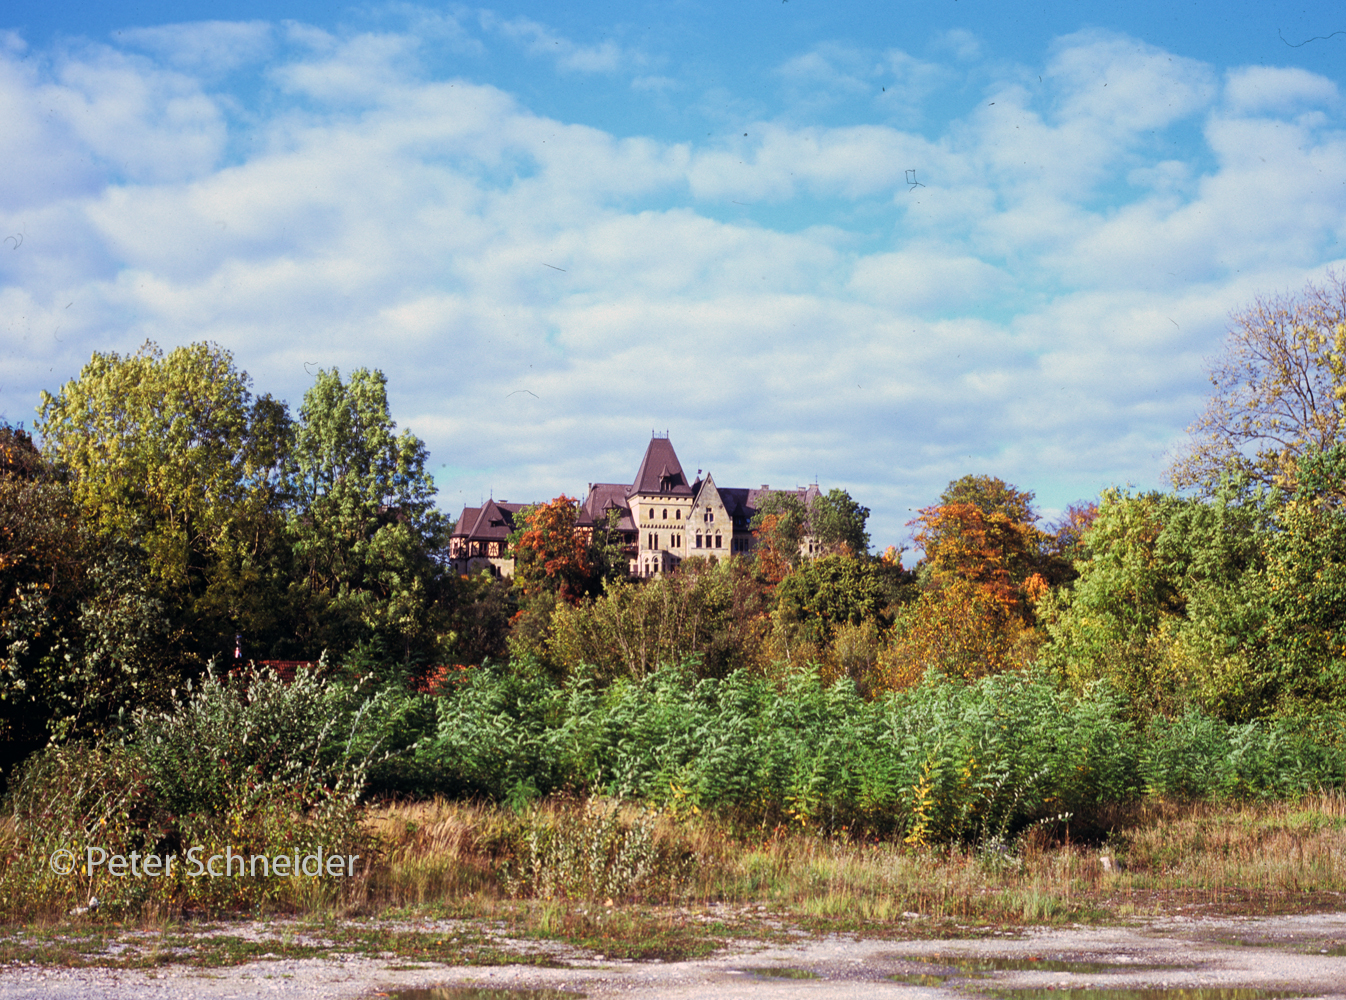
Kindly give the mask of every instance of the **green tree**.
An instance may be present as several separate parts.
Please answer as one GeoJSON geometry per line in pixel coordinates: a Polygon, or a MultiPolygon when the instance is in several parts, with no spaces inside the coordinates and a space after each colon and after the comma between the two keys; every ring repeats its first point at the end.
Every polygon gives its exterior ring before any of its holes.
{"type": "Polygon", "coordinates": [[[310,613],[310,644],[346,648],[377,638],[404,658],[443,656],[451,636],[440,618],[442,569],[439,557],[450,525],[434,506],[435,484],[426,469],[427,448],[409,429],[398,435],[388,407],[384,373],[360,368],[344,383],[338,370],[321,370],[303,399],[285,469],[286,493],[291,506],[286,530],[292,542],[299,587],[310,613]]]}
{"type": "Polygon", "coordinates": [[[1276,513],[1275,530],[1268,535],[1264,590],[1267,608],[1264,643],[1253,662],[1264,667],[1252,680],[1262,701],[1293,712],[1325,705],[1346,707],[1346,511],[1340,498],[1346,493],[1346,445],[1336,445],[1326,450],[1304,453],[1298,462],[1297,491],[1276,513]]]}
{"type": "Polygon", "coordinates": [[[646,581],[612,581],[601,594],[573,605],[559,601],[553,609],[549,650],[552,660],[566,672],[576,672],[587,664],[599,678],[645,677],[660,666],[692,661],[702,676],[724,676],[738,668],[756,667],[765,619],[751,610],[751,595],[742,591],[751,585],[751,576],[742,572],[739,560],[723,560],[712,565],[704,560],[689,560],[681,571],[646,581]]]}
{"type": "Polygon", "coordinates": [[[1156,491],[1135,496],[1113,488],[1103,492],[1095,520],[1083,537],[1084,557],[1074,563],[1079,575],[1070,589],[1052,592],[1037,608],[1052,642],[1047,654],[1077,690],[1102,676],[1130,695],[1133,703],[1152,708],[1172,703],[1172,683],[1161,677],[1163,652],[1159,645],[1161,626],[1182,616],[1186,602],[1171,566],[1157,550],[1166,506],[1172,502],[1156,491]]]}
{"type": "Polygon", "coordinates": [[[891,623],[885,612],[888,602],[888,591],[877,564],[836,555],[829,555],[804,563],[780,583],[776,591],[777,604],[775,614],[778,624],[793,635],[821,646],[831,641],[837,628],[846,622],[855,625],[873,621],[885,627],[891,623]]]}
{"type": "Polygon", "coordinates": [[[269,396],[253,397],[248,375],[236,368],[229,351],[200,342],[165,353],[149,342],[133,355],[95,354],[76,379],[66,383],[55,397],[43,392],[39,423],[45,452],[68,477],[83,522],[105,545],[117,542],[145,552],[149,586],[172,618],[184,663],[200,668],[208,657],[230,650],[238,629],[280,631],[278,610],[283,589],[285,547],[277,544],[281,500],[278,485],[290,429],[286,406],[269,396]]]}
{"type": "Polygon", "coordinates": [[[866,528],[870,510],[856,502],[847,491],[835,487],[826,494],[815,497],[808,512],[809,530],[828,551],[843,552],[862,557],[868,553],[870,538],[866,528]]]}
{"type": "Polygon", "coordinates": [[[249,376],[235,368],[230,352],[204,342],[174,349],[167,355],[149,341],[135,355],[95,354],[76,379],[66,383],[55,397],[43,391],[38,425],[47,455],[71,473],[74,496],[91,526],[105,535],[135,540],[150,554],[152,571],[171,589],[183,589],[196,597],[206,592],[210,560],[222,549],[246,536],[258,516],[273,508],[289,423],[285,405],[268,396],[252,397],[249,376]]]}
{"type": "Polygon", "coordinates": [[[1077,688],[1101,677],[1128,694],[1140,712],[1174,712],[1191,703],[1228,718],[1244,718],[1266,711],[1275,695],[1259,666],[1276,657],[1266,644],[1270,611],[1266,582],[1267,547],[1282,530],[1274,525],[1279,500],[1242,479],[1227,479],[1210,499],[1150,493],[1130,496],[1114,489],[1104,492],[1097,515],[1082,539],[1083,557],[1074,563],[1079,575],[1070,588],[1058,589],[1038,607],[1053,642],[1044,655],[1062,668],[1077,688]]]}
{"type": "Polygon", "coordinates": [[[142,704],[161,702],[179,677],[171,625],[161,604],[150,591],[143,554],[120,540],[101,539],[85,527],[69,487],[37,453],[23,432],[0,426],[0,780],[26,754],[46,743],[78,736],[98,736],[117,721],[119,713],[142,704]]]}

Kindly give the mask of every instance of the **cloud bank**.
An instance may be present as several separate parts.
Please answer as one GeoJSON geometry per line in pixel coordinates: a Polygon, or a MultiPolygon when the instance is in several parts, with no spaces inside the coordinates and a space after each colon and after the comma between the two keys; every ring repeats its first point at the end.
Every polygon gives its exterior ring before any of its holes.
{"type": "Polygon", "coordinates": [[[966,76],[987,45],[966,32],[940,40],[932,57],[822,45],[777,68],[777,106],[701,138],[612,132],[540,113],[489,77],[479,54],[510,46],[567,85],[597,77],[660,101],[681,87],[669,65],[620,41],[577,43],[534,21],[483,16],[471,24],[340,34],[298,24],[187,24],[32,52],[16,34],[0,36],[0,110],[11,144],[0,178],[0,409],[9,420],[29,420],[39,392],[74,376],[92,352],[209,339],[229,348],[258,385],[298,404],[316,366],[385,370],[398,420],[428,441],[446,510],[484,495],[528,501],[632,475],[651,428],[669,429],[685,465],[743,485],[839,484],[872,508],[876,543],[901,543],[909,517],[959,474],[988,471],[1034,491],[1049,509],[1121,481],[1157,486],[1168,452],[1203,403],[1203,359],[1218,351],[1227,313],[1259,292],[1293,289],[1341,257],[1346,231],[1346,144],[1336,83],[1299,69],[1213,67],[1123,36],[1087,32],[1055,40],[1036,67],[978,63],[980,75],[955,116],[932,120],[927,102],[966,76]],[[867,91],[869,121],[832,122],[822,110],[867,91]],[[430,45],[460,54],[462,73],[431,70],[430,45]]]}

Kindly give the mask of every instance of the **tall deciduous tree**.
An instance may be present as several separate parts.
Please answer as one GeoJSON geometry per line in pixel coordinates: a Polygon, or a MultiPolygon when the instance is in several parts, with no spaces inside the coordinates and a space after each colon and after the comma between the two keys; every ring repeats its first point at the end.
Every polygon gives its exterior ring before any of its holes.
{"type": "Polygon", "coordinates": [[[86,528],[68,484],[39,455],[24,432],[0,426],[0,783],[21,757],[50,740],[100,735],[119,712],[164,699],[178,676],[166,613],[147,587],[141,554],[123,542],[98,538],[86,528]]]}
{"type": "Polygon", "coordinates": [[[808,509],[796,493],[781,491],[768,493],[759,499],[757,509],[750,524],[755,540],[755,559],[759,572],[771,583],[779,582],[801,561],[800,546],[808,521],[808,509]]]}
{"type": "Polygon", "coordinates": [[[572,603],[581,599],[594,583],[594,567],[591,561],[587,539],[575,529],[578,512],[578,502],[564,494],[548,502],[524,508],[516,516],[516,529],[510,538],[510,549],[515,559],[515,586],[525,601],[545,593],[572,603]]]}
{"type": "Polygon", "coordinates": [[[144,551],[147,583],[173,619],[181,654],[201,666],[205,658],[231,649],[236,630],[278,632],[278,593],[283,593],[283,546],[276,545],[280,514],[279,477],[290,431],[286,406],[269,396],[253,397],[248,375],[236,368],[229,351],[203,342],[165,352],[149,341],[133,355],[95,354],[79,375],[53,396],[43,392],[38,425],[46,454],[66,473],[84,524],[106,545],[116,541],[144,551]]]}
{"type": "Polygon", "coordinates": [[[1213,390],[1205,411],[1189,429],[1190,443],[1172,464],[1168,474],[1176,487],[1195,487],[1210,495],[1217,489],[1222,475],[1241,472],[1264,484],[1295,488],[1297,458],[1309,449],[1324,451],[1343,439],[1346,422],[1346,278],[1330,271],[1324,284],[1309,282],[1299,294],[1256,298],[1251,306],[1232,314],[1224,351],[1208,371],[1213,390]]]}
{"type": "Polygon", "coordinates": [[[288,419],[284,405],[268,396],[252,397],[248,375],[235,367],[231,353],[217,346],[200,342],[165,353],[149,341],[131,356],[95,353],[78,378],[67,383],[55,397],[43,391],[38,425],[47,455],[71,472],[74,495],[92,527],[103,533],[137,541],[150,553],[152,569],[171,588],[185,588],[197,596],[206,590],[206,572],[211,556],[276,501],[275,487],[284,452],[288,419]]]}
{"type": "Polygon", "coordinates": [[[1039,569],[1045,535],[1036,527],[1031,495],[991,476],[966,476],[951,483],[941,496],[941,503],[921,510],[912,524],[919,526],[915,538],[926,554],[919,571],[924,593],[898,616],[896,641],[888,670],[891,684],[912,683],[930,667],[952,675],[974,677],[1023,664],[1037,642],[1032,626],[1032,604],[1049,589],[1039,569]]]}
{"type": "Polygon", "coordinates": [[[291,509],[288,525],[297,567],[307,587],[336,617],[359,625],[343,637],[319,636],[318,641],[352,642],[375,635],[397,641],[408,656],[414,647],[441,641],[425,634],[428,612],[437,599],[438,558],[447,524],[434,505],[434,481],[426,469],[427,451],[424,443],[407,429],[399,435],[389,412],[384,373],[361,368],[344,383],[338,370],[321,370],[305,397],[296,423],[285,478],[291,509]]]}

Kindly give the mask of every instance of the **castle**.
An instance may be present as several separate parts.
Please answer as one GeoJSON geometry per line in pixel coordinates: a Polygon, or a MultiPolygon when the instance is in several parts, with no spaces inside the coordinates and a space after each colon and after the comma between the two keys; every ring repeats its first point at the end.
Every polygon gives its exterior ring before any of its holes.
{"type": "MultiPolygon", "coordinates": [[[[793,492],[807,508],[819,494],[817,485],[776,492],[764,485],[756,489],[718,486],[710,474],[689,483],[667,435],[653,435],[631,484],[591,483],[578,513],[577,530],[589,531],[608,522],[609,511],[616,511],[615,525],[627,553],[632,577],[651,577],[673,570],[683,559],[695,556],[725,558],[750,551],[754,541],[750,524],[762,499],[770,493],[793,492]]],[[[450,538],[450,558],[457,573],[475,573],[483,569],[504,577],[512,576],[514,563],[506,538],[515,529],[514,516],[526,505],[492,500],[480,507],[465,507],[450,538]]],[[[801,554],[812,557],[818,550],[815,540],[806,536],[801,543],[801,554]]]]}

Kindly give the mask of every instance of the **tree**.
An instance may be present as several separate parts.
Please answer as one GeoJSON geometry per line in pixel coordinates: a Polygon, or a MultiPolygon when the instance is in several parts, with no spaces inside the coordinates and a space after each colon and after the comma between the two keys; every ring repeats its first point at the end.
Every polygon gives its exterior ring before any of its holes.
{"type": "Polygon", "coordinates": [[[55,397],[43,391],[38,425],[48,456],[72,473],[74,496],[90,525],[104,535],[137,541],[150,553],[152,571],[170,589],[183,589],[197,597],[206,591],[208,563],[221,547],[246,535],[248,524],[273,507],[288,425],[285,406],[268,395],[253,399],[247,374],[236,369],[230,352],[204,342],[174,349],[167,356],[150,341],[132,356],[95,353],[76,379],[67,383],[55,397]]]}
{"type": "Polygon", "coordinates": [[[0,473],[16,479],[27,480],[50,478],[52,470],[34,444],[30,434],[22,429],[3,424],[0,428],[0,473]]]}
{"type": "Polygon", "coordinates": [[[819,540],[826,550],[861,556],[868,554],[870,537],[866,529],[870,509],[859,504],[843,489],[833,488],[827,494],[816,497],[810,506],[808,517],[809,530],[819,540]]]}
{"type": "Polygon", "coordinates": [[[1036,649],[1037,636],[1020,614],[978,584],[957,578],[942,587],[924,590],[916,601],[903,606],[896,615],[892,647],[881,658],[881,685],[897,690],[916,684],[932,669],[952,678],[973,679],[1025,666],[1036,649]]]}
{"type": "Polygon", "coordinates": [[[1028,608],[1023,599],[1032,599],[1047,587],[1045,581],[1036,570],[1042,534],[1032,524],[1017,520],[1001,510],[986,511],[971,502],[953,502],[922,509],[914,523],[920,525],[914,539],[926,551],[921,575],[928,589],[939,589],[960,580],[971,583],[1008,610],[1022,613],[1028,608]]]}
{"type": "Polygon", "coordinates": [[[578,512],[578,502],[564,494],[548,502],[523,508],[515,516],[516,528],[507,542],[515,560],[514,584],[524,601],[546,594],[574,604],[593,588],[594,574],[586,538],[575,529],[578,512]]]}
{"type": "Polygon", "coordinates": [[[162,700],[179,677],[170,626],[162,605],[148,590],[143,553],[121,541],[100,539],[85,527],[69,486],[39,455],[24,432],[0,426],[0,778],[29,752],[48,742],[79,736],[99,736],[125,710],[162,700]]]}
{"type": "Polygon", "coordinates": [[[949,483],[939,498],[941,505],[964,503],[975,505],[984,515],[1000,513],[1017,523],[1030,524],[1036,522],[1037,516],[1033,508],[1034,494],[1030,491],[1021,491],[997,477],[969,474],[949,483]]]}
{"type": "Polygon", "coordinates": [[[430,623],[429,615],[439,596],[439,559],[448,524],[434,506],[435,484],[425,467],[428,453],[424,443],[408,430],[399,434],[389,412],[384,373],[361,368],[344,383],[337,369],[321,370],[304,397],[285,468],[285,485],[290,508],[287,527],[302,588],[315,600],[312,610],[322,619],[310,641],[319,645],[349,646],[378,637],[400,648],[404,658],[413,654],[438,655],[447,634],[430,623]]]}
{"type": "Polygon", "coordinates": [[[1171,499],[1157,492],[1135,495],[1112,489],[1104,491],[1095,519],[1083,538],[1084,554],[1075,564],[1078,575],[1071,588],[1051,594],[1039,610],[1052,644],[1047,655],[1078,690],[1094,679],[1105,678],[1130,696],[1134,704],[1154,709],[1172,702],[1172,683],[1164,671],[1161,630],[1168,631],[1184,613],[1186,602],[1174,572],[1157,547],[1171,499]]]}
{"type": "Polygon", "coordinates": [[[776,591],[777,604],[775,615],[780,626],[793,635],[821,646],[831,641],[837,628],[846,623],[857,625],[867,622],[876,622],[883,626],[890,624],[884,614],[888,601],[888,591],[881,577],[881,568],[872,561],[862,561],[834,554],[804,563],[781,582],[776,591]]]}
{"type": "Polygon", "coordinates": [[[1346,508],[1341,499],[1346,493],[1346,445],[1338,444],[1325,451],[1310,450],[1299,457],[1297,491],[1276,513],[1276,530],[1268,534],[1264,587],[1266,608],[1264,642],[1250,660],[1262,668],[1250,678],[1250,686],[1260,698],[1248,715],[1272,706],[1296,712],[1323,706],[1346,707],[1346,508]]]}
{"type": "Polygon", "coordinates": [[[698,675],[724,677],[734,670],[759,667],[765,620],[756,597],[754,581],[740,560],[727,560],[711,565],[705,559],[689,559],[680,571],[644,581],[619,580],[606,586],[602,593],[574,605],[558,601],[553,612],[548,647],[554,662],[567,673],[586,668],[601,678],[630,677],[641,678],[662,665],[693,661],[698,675]]]}
{"type": "Polygon", "coordinates": [[[147,584],[174,622],[172,630],[184,662],[202,666],[207,658],[232,648],[232,638],[243,622],[278,631],[279,594],[283,594],[283,566],[274,565],[285,549],[275,544],[279,528],[279,477],[288,441],[289,419],[285,405],[269,396],[252,397],[249,376],[235,367],[231,354],[216,345],[197,343],[165,353],[149,341],[133,355],[95,354],[76,379],[65,384],[56,396],[43,392],[39,425],[46,453],[69,478],[83,523],[107,546],[116,543],[144,553],[147,584]]]}
{"type": "Polygon", "coordinates": [[[889,685],[898,686],[914,683],[931,667],[952,676],[971,678],[1025,664],[1038,640],[1033,625],[1033,604],[1048,591],[1048,583],[1039,571],[1046,535],[1035,527],[1032,492],[1021,491],[993,476],[968,476],[950,483],[936,505],[922,509],[912,524],[919,526],[915,538],[926,554],[917,572],[924,589],[916,602],[905,607],[897,618],[895,643],[885,671],[889,685]]]}
{"type": "Polygon", "coordinates": [[[1177,488],[1195,487],[1208,495],[1216,489],[1223,473],[1244,472],[1258,482],[1295,489],[1297,459],[1308,449],[1324,451],[1343,438],[1346,400],[1346,279],[1329,270],[1325,284],[1308,283],[1299,295],[1258,296],[1250,307],[1232,314],[1224,350],[1208,371],[1214,389],[1204,412],[1189,429],[1191,440],[1170,466],[1169,477],[1177,488]]]}
{"type": "Polygon", "coordinates": [[[1279,654],[1267,645],[1267,626],[1271,610],[1268,598],[1267,547],[1287,532],[1274,524],[1279,500],[1244,480],[1226,480],[1210,499],[1152,493],[1130,495],[1117,490],[1104,491],[1095,520],[1084,534],[1075,567],[1079,576],[1069,588],[1058,588],[1036,608],[1052,640],[1044,655],[1078,691],[1099,678],[1127,694],[1136,714],[1173,713],[1191,704],[1228,718],[1245,718],[1264,712],[1274,699],[1267,667],[1279,654]]]}

